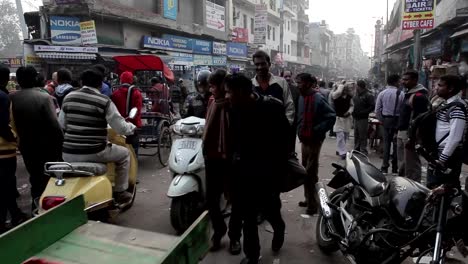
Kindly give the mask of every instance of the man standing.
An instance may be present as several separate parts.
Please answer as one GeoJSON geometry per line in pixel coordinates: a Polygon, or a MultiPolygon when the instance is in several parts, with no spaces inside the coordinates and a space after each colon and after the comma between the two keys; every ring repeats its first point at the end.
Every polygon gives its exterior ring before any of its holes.
{"type": "Polygon", "coordinates": [[[328,100],[329,95],[331,90],[326,88],[326,82],[324,81],[320,81],[319,84],[319,91],[321,95],[322,93],[322,96],[328,100]]]}
{"type": "Polygon", "coordinates": [[[333,129],[336,134],[337,140],[337,153],[342,159],[346,159],[345,158],[347,151],[347,143],[352,124],[352,118],[351,113],[353,113],[354,106],[352,98],[352,94],[354,83],[349,83],[340,85],[339,85],[337,89],[330,94],[332,105],[335,110],[336,114],[336,122],[333,129]]]}
{"type": "Polygon", "coordinates": [[[57,81],[58,85],[55,90],[55,96],[59,105],[60,108],[66,95],[72,91],[73,91],[73,86],[71,85],[72,79],[72,75],[71,71],[65,68],[62,68],[57,71],[57,81]]]}
{"type": "Polygon", "coordinates": [[[400,113],[399,109],[402,106],[405,95],[399,88],[400,84],[400,75],[390,75],[387,80],[387,85],[386,89],[379,93],[376,103],[375,112],[378,119],[382,122],[384,131],[383,137],[384,145],[383,161],[381,169],[382,173],[388,173],[389,163],[391,150],[393,149],[392,154],[392,173],[397,175],[398,171],[397,146],[396,135],[400,113]]]}
{"type": "Polygon", "coordinates": [[[452,75],[446,75],[441,77],[437,87],[437,95],[446,100],[438,109],[436,115],[437,119],[436,123],[435,140],[438,144],[438,159],[436,162],[442,167],[451,169],[449,174],[443,174],[435,172],[432,168],[428,169],[427,184],[429,188],[433,188],[443,184],[451,184],[456,187],[460,187],[459,177],[461,173],[463,154],[464,154],[461,147],[465,138],[465,129],[467,125],[467,108],[466,104],[461,98],[459,93],[464,85],[460,77],[452,75]]]}
{"type": "Polygon", "coordinates": [[[260,245],[258,233],[257,216],[261,210],[274,229],[274,233],[271,247],[274,252],[280,251],[284,241],[285,224],[281,215],[280,185],[281,179],[285,175],[288,156],[288,141],[279,139],[287,138],[289,131],[289,125],[285,115],[282,103],[275,98],[269,96],[263,97],[253,92],[251,80],[241,74],[236,73],[226,77],[225,85],[226,91],[226,98],[230,101],[232,108],[230,112],[230,130],[233,162],[232,177],[233,192],[232,194],[233,206],[237,205],[243,220],[244,242],[244,251],[247,257],[240,263],[247,264],[257,263],[260,256],[260,245]]]}
{"type": "Polygon", "coordinates": [[[211,93],[209,91],[209,82],[208,80],[211,72],[207,70],[203,70],[198,73],[196,82],[196,86],[197,92],[188,96],[186,102],[186,117],[193,116],[201,118],[205,118],[206,116],[209,98],[211,97],[211,93]]]}
{"type": "Polygon", "coordinates": [[[255,87],[254,91],[261,95],[265,95],[272,96],[281,101],[284,107],[286,116],[291,126],[293,124],[295,116],[294,104],[292,96],[290,91],[288,88],[288,84],[285,79],[273,75],[270,72],[271,63],[269,55],[265,51],[259,50],[253,54],[253,62],[256,68],[256,74],[252,81],[255,87]]]}
{"type": "MultiPolygon", "coordinates": [[[[122,117],[127,118],[131,109],[135,107],[137,110],[137,114],[130,121],[138,128],[142,128],[141,112],[143,105],[143,101],[141,92],[136,86],[132,85],[133,81],[133,73],[126,71],[121,74],[120,79],[121,86],[115,91],[113,93],[111,97],[119,112],[122,117]]],[[[126,138],[126,143],[131,144],[133,147],[135,152],[138,156],[139,142],[139,138],[137,132],[132,135],[128,135],[126,138]]]]}
{"type": "Polygon", "coordinates": [[[356,94],[353,98],[354,108],[352,115],[354,119],[354,136],[355,138],[354,149],[361,152],[366,155],[368,154],[367,148],[368,134],[368,122],[369,114],[374,111],[375,102],[374,97],[366,87],[366,83],[362,80],[357,81],[357,89],[356,94]]]}
{"type": "MultiPolygon", "coordinates": [[[[298,103],[300,95],[300,92],[297,86],[294,82],[292,78],[292,72],[288,70],[287,70],[282,73],[283,78],[287,81],[288,85],[293,101],[295,108],[295,113],[297,113],[298,109],[298,103]]],[[[296,142],[297,120],[297,115],[295,115],[293,123],[291,129],[290,147],[290,153],[294,153],[295,152],[296,142]]]]}
{"type": "Polygon", "coordinates": [[[92,69],[84,71],[81,76],[82,88],[69,94],[64,100],[62,110],[59,116],[59,121],[65,132],[65,136],[63,146],[63,159],[67,162],[99,162],[103,163],[116,162],[116,170],[114,192],[114,200],[119,204],[129,203],[133,196],[127,191],[128,187],[128,176],[130,167],[130,154],[126,148],[115,144],[108,144],[107,139],[107,129],[108,123],[118,134],[125,135],[132,135],[136,125],[127,122],[119,113],[116,107],[109,97],[100,93],[103,77],[98,71],[92,69]]]}
{"type": "Polygon", "coordinates": [[[408,90],[405,95],[403,104],[401,108],[400,116],[399,120],[397,140],[398,140],[398,155],[404,152],[404,158],[399,166],[399,174],[407,177],[416,181],[421,181],[421,162],[418,154],[415,150],[414,142],[409,142],[408,137],[408,131],[411,121],[418,117],[422,113],[427,112],[429,103],[428,96],[428,92],[426,88],[420,84],[418,84],[418,72],[410,70],[403,75],[402,82],[403,86],[408,90]]]}
{"type": "Polygon", "coordinates": [[[0,234],[6,231],[5,223],[7,214],[9,211],[11,218],[11,222],[14,227],[25,220],[25,216],[18,207],[16,200],[16,195],[17,191],[16,186],[16,169],[17,165],[16,152],[16,139],[10,126],[10,100],[8,97],[8,91],[6,87],[8,83],[10,71],[6,66],[0,65],[0,169],[2,177],[2,183],[0,186],[0,234]]]}
{"type": "Polygon", "coordinates": [[[307,208],[307,214],[312,215],[317,213],[318,207],[318,203],[315,192],[315,185],[318,181],[318,174],[320,150],[327,133],[333,126],[336,117],[335,112],[329,105],[326,99],[318,92],[314,89],[317,84],[317,80],[308,73],[302,73],[297,76],[296,79],[301,95],[299,102],[298,119],[298,135],[302,145],[302,165],[306,168],[307,174],[304,185],[305,202],[300,202],[299,205],[307,208]]]}
{"type": "Polygon", "coordinates": [[[44,173],[44,163],[51,162],[61,161],[63,134],[57,119],[53,103],[49,95],[34,88],[37,82],[36,79],[38,74],[33,66],[19,68],[16,74],[21,90],[10,95],[12,107],[12,125],[18,137],[19,149],[22,155],[27,170],[30,176],[32,204],[34,210],[35,206],[34,200],[40,197],[44,190],[50,177],[44,173]]]}
{"type": "Polygon", "coordinates": [[[97,64],[93,66],[93,69],[97,70],[102,76],[103,77],[103,81],[101,86],[100,93],[105,95],[109,97],[112,95],[112,90],[110,86],[106,83],[104,81],[106,74],[106,68],[104,65],[100,64],[97,64]]]}

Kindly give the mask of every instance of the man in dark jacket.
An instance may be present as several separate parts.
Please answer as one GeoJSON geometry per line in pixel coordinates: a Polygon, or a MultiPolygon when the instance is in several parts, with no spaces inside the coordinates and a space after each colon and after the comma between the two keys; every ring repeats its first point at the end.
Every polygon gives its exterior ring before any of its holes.
{"type": "Polygon", "coordinates": [[[196,82],[196,86],[197,92],[189,95],[187,98],[185,107],[186,109],[185,117],[193,116],[201,118],[205,118],[207,111],[209,98],[211,97],[211,93],[209,91],[209,84],[208,80],[211,72],[207,70],[203,70],[198,73],[196,82]]]}
{"type": "Polygon", "coordinates": [[[418,117],[422,113],[427,112],[429,104],[428,96],[428,92],[426,88],[420,84],[418,84],[418,72],[414,71],[407,71],[402,78],[402,85],[408,90],[405,94],[404,101],[400,111],[397,140],[398,140],[399,155],[402,151],[404,154],[403,162],[399,165],[400,175],[405,176],[416,181],[421,181],[421,162],[418,154],[415,150],[414,142],[409,142],[408,137],[408,131],[411,121],[418,117]]]}
{"type": "Polygon", "coordinates": [[[322,144],[326,136],[326,132],[332,128],[336,120],[335,112],[330,106],[327,101],[315,88],[317,85],[317,79],[308,73],[302,73],[295,78],[302,96],[299,98],[298,121],[298,135],[302,145],[302,163],[307,172],[307,177],[304,184],[305,201],[298,204],[302,207],[307,207],[307,214],[312,215],[317,213],[318,203],[315,193],[315,185],[318,181],[319,156],[322,144]]]}
{"type": "MultiPolygon", "coordinates": [[[[61,161],[63,134],[57,119],[53,103],[49,95],[40,91],[39,89],[33,89],[36,84],[36,79],[38,74],[34,67],[19,67],[16,74],[21,90],[11,95],[12,113],[14,128],[17,133],[19,143],[19,147],[27,170],[30,176],[31,190],[31,195],[33,200],[39,198],[44,190],[50,177],[44,173],[44,164],[48,162],[61,161]]],[[[33,208],[35,206],[33,201],[33,208]]]]}
{"type": "Polygon", "coordinates": [[[363,153],[367,155],[367,148],[368,122],[369,114],[374,110],[375,104],[374,96],[370,92],[366,87],[366,83],[362,80],[357,81],[357,94],[353,97],[354,105],[353,115],[354,119],[354,130],[355,144],[354,149],[363,153]]]}
{"type": "Polygon", "coordinates": [[[284,241],[285,224],[281,216],[280,183],[286,172],[286,168],[288,156],[288,141],[277,139],[287,138],[289,130],[289,124],[285,114],[282,102],[270,96],[260,96],[252,91],[252,81],[241,74],[228,75],[225,82],[226,96],[232,106],[230,113],[230,129],[233,164],[232,196],[233,206],[238,206],[243,220],[244,244],[244,250],[246,257],[241,263],[248,264],[257,263],[260,255],[260,248],[257,221],[257,216],[260,210],[264,213],[265,217],[273,227],[274,233],[272,243],[272,250],[276,252],[280,250],[284,241]]]}
{"type": "Polygon", "coordinates": [[[64,68],[62,68],[57,71],[57,81],[58,85],[55,90],[55,96],[58,102],[60,108],[62,105],[63,101],[67,94],[74,90],[73,86],[71,85],[72,79],[72,74],[69,69],[64,68]]]}

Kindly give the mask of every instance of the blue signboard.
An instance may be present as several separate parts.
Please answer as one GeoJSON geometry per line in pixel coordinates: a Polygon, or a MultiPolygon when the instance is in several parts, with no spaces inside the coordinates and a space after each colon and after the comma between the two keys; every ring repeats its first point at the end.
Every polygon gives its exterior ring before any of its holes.
{"type": "Polygon", "coordinates": [[[164,0],[164,4],[163,16],[166,18],[174,20],[177,20],[178,1],[179,0],[164,0]]]}
{"type": "Polygon", "coordinates": [[[167,34],[163,34],[163,39],[166,39],[171,41],[173,45],[173,48],[177,50],[189,52],[192,52],[193,48],[193,40],[189,38],[183,37],[167,34]]]}
{"type": "Polygon", "coordinates": [[[227,60],[226,56],[212,56],[213,66],[226,66],[227,62],[227,60]]]}
{"type": "Polygon", "coordinates": [[[53,44],[65,45],[72,44],[76,44],[81,45],[81,36],[80,19],[77,17],[69,17],[55,16],[51,16],[50,21],[51,39],[53,44]]]}
{"type": "Polygon", "coordinates": [[[247,47],[245,43],[240,43],[228,42],[227,45],[227,55],[230,57],[239,57],[246,58],[247,56],[247,47]]]}
{"type": "Polygon", "coordinates": [[[148,36],[144,36],[143,39],[143,47],[146,48],[160,49],[171,50],[173,49],[173,45],[172,41],[168,39],[164,39],[148,36]]]}
{"type": "Polygon", "coordinates": [[[212,52],[212,42],[203,40],[194,39],[193,51],[194,53],[207,54],[211,54],[212,52]]]}

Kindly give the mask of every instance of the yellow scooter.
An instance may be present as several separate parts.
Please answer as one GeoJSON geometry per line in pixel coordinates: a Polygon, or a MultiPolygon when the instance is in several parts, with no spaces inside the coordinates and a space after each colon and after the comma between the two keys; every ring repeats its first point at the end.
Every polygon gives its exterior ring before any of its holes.
{"type": "MultiPolygon", "coordinates": [[[[84,195],[85,205],[85,209],[91,218],[101,220],[106,220],[122,211],[129,209],[133,204],[136,194],[136,182],[138,170],[138,164],[136,155],[133,147],[125,142],[125,136],[117,135],[114,130],[108,128],[108,139],[111,143],[125,147],[129,150],[130,154],[129,189],[133,196],[131,201],[125,204],[118,204],[114,202],[112,195],[112,187],[115,175],[115,166],[112,162],[107,164],[86,162],[50,162],[45,164],[45,172],[50,175],[50,179],[45,190],[40,198],[37,214],[41,214],[54,207],[64,202],[80,195],[84,195]]],[[[135,116],[131,110],[129,116],[135,116]]]]}

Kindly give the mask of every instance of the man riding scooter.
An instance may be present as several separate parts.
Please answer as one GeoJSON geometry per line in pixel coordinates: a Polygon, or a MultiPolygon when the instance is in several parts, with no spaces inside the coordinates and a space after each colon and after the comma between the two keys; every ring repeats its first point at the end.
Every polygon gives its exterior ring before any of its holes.
{"type": "Polygon", "coordinates": [[[127,191],[128,187],[128,183],[130,160],[130,153],[126,148],[113,144],[107,143],[107,124],[119,134],[124,135],[132,135],[136,127],[132,124],[126,121],[120,114],[111,99],[100,93],[103,78],[102,74],[91,69],[83,72],[81,76],[82,88],[67,95],[63,102],[62,109],[59,116],[59,122],[64,130],[63,157],[64,161],[69,162],[94,162],[103,163],[114,162],[116,166],[115,184],[113,192],[115,203],[122,204],[130,202],[132,198],[132,194],[127,191]]]}

